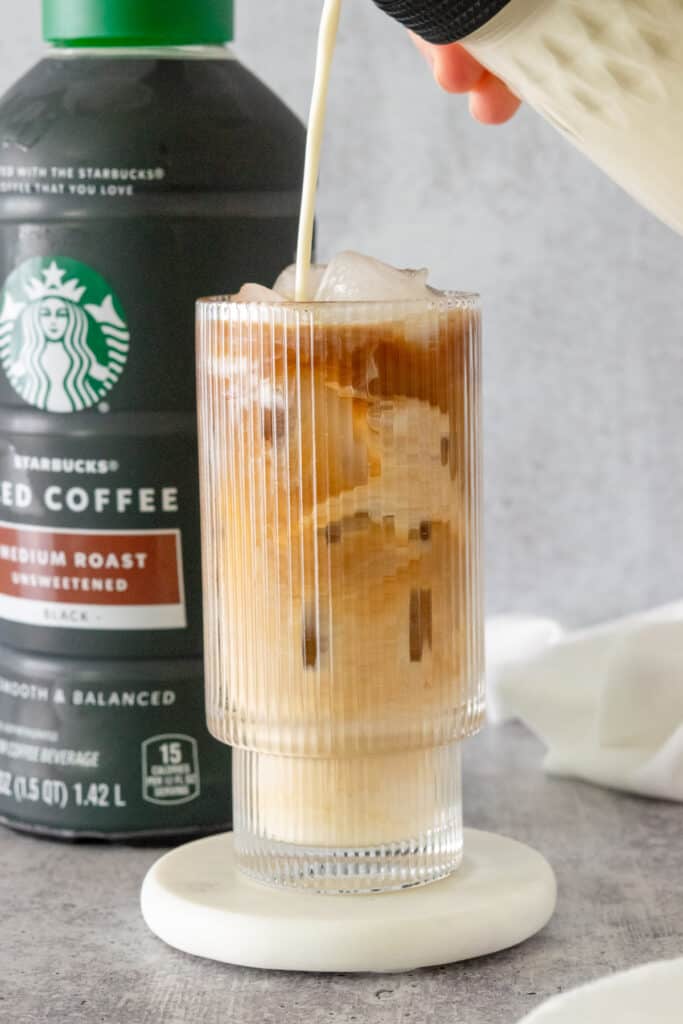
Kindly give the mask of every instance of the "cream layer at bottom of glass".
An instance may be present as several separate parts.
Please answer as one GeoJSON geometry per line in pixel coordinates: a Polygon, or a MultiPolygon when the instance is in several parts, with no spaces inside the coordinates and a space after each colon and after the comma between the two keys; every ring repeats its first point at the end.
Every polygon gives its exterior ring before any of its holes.
{"type": "Polygon", "coordinates": [[[382,891],[426,883],[447,876],[458,867],[462,854],[462,818],[460,742],[446,746],[349,758],[290,758],[235,748],[233,757],[235,822],[235,846],[241,870],[267,883],[330,892],[382,891]]]}

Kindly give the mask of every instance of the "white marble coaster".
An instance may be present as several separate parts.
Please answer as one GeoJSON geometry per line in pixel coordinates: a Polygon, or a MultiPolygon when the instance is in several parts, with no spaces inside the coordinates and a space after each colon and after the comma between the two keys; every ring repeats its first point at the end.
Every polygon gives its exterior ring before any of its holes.
{"type": "Polygon", "coordinates": [[[153,865],[144,880],[141,896],[142,914],[150,929],[165,942],[182,951],[218,961],[251,967],[300,971],[349,972],[395,972],[453,962],[493,953],[520,943],[544,927],[555,909],[556,883],[551,867],[539,853],[513,840],[485,832],[465,830],[465,856],[460,871],[443,881],[394,893],[334,896],[264,886],[237,872],[230,832],[189,843],[168,853],[153,865]]]}

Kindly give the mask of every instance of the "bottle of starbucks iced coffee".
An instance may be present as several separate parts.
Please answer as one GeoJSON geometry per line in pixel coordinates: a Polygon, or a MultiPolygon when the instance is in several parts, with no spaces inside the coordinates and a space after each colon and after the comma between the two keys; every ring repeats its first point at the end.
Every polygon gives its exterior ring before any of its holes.
{"type": "Polygon", "coordinates": [[[201,652],[201,594],[195,415],[193,304],[198,296],[237,289],[244,279],[271,281],[294,254],[304,143],[303,127],[277,98],[234,59],[226,45],[233,35],[229,0],[43,0],[44,33],[51,50],[0,102],[0,817],[13,825],[61,835],[122,836],[187,832],[224,826],[230,819],[228,753],[205,728],[201,652]]]}
{"type": "Polygon", "coordinates": [[[375,0],[379,6],[430,42],[444,44],[458,40],[485,66],[504,79],[517,94],[534,107],[636,199],[676,230],[683,234],[683,2],[677,0],[540,0],[375,0]]]}

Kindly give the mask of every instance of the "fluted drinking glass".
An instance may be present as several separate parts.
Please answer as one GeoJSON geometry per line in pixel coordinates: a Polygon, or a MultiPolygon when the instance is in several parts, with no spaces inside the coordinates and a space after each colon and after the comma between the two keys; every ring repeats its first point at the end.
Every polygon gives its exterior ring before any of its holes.
{"type": "Polygon", "coordinates": [[[455,871],[462,857],[461,741],[479,728],[484,708],[480,527],[480,314],[476,295],[435,292],[433,300],[385,303],[237,303],[219,297],[198,302],[198,380],[207,717],[212,735],[233,746],[235,844],[239,868],[265,882],[329,892],[383,891],[432,881],[455,871]]]}

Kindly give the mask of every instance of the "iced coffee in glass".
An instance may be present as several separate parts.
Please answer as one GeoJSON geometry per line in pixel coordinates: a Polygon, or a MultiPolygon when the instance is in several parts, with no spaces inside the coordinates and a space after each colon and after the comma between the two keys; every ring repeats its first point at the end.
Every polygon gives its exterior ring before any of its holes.
{"type": "Polygon", "coordinates": [[[460,743],[480,726],[483,709],[483,653],[480,554],[480,312],[476,295],[432,291],[423,285],[389,301],[334,300],[345,292],[336,278],[323,301],[296,303],[265,294],[263,302],[210,298],[198,303],[198,379],[208,724],[213,735],[234,747],[235,843],[240,869],[266,882],[328,892],[385,891],[436,880],[456,870],[462,855],[460,743]]]}

